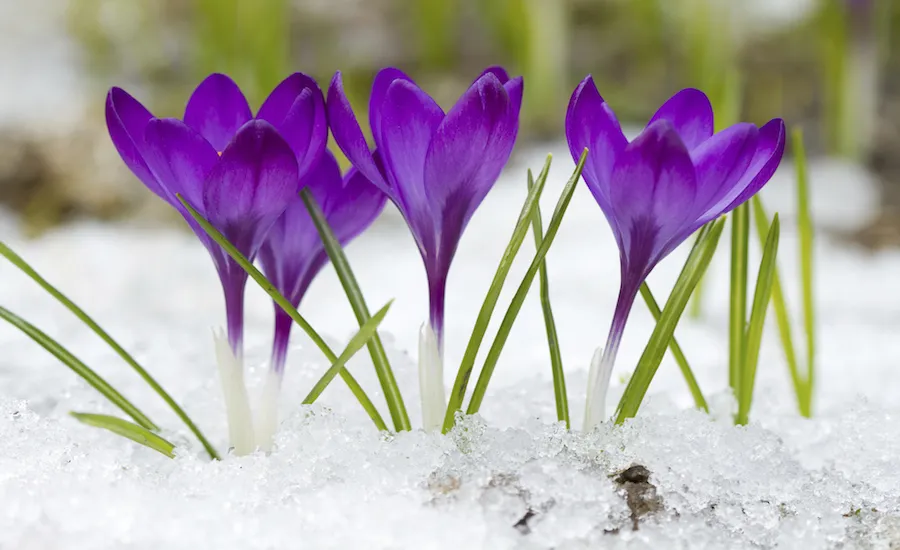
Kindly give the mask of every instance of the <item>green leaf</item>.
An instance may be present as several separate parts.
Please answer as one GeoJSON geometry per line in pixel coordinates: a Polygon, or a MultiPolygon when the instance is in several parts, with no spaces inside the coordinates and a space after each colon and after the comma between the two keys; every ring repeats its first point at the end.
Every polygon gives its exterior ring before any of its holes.
{"type": "MultiPolygon", "coordinates": [[[[546,264],[546,259],[542,259],[539,265],[540,298],[545,323],[553,380],[554,392],[558,421],[565,423],[568,430],[570,427],[570,422],[566,386],[558,336],[555,322],[552,310],[549,292],[549,281],[546,264]]],[[[532,218],[532,230],[534,237],[536,250],[540,249],[544,239],[543,234],[541,212],[539,205],[534,211],[532,218]]],[[[529,193],[534,186],[533,175],[529,168],[527,182],[529,193]]]]}
{"type": "Polygon", "coordinates": [[[741,392],[738,396],[738,412],[734,423],[742,425],[747,424],[752,401],[759,355],[766,315],[774,281],[780,233],[780,227],[777,213],[768,234],[764,248],[756,284],[750,317],[746,332],[745,343],[745,349],[746,355],[742,367],[740,388],[741,392]]]}
{"type": "MultiPolygon", "coordinates": [[[[185,207],[193,218],[210,238],[220,245],[223,249],[273,300],[277,304],[298,324],[325,356],[330,363],[334,364],[338,358],[323,339],[284,296],[280,294],[271,282],[257,269],[214,227],[180,194],[176,194],[177,198],[185,207]]],[[[386,425],[375,407],[362,388],[345,367],[341,367],[340,375],[361,405],[376,425],[379,430],[387,430],[386,425]]]]}
{"type": "MultiPolygon", "coordinates": [[[[709,412],[707,403],[696,379],[679,344],[673,334],[673,336],[669,342],[669,348],[679,367],[683,375],[694,400],[697,408],[705,412],[709,412]]],[[[658,323],[660,319],[661,311],[648,285],[645,281],[640,288],[640,292],[649,310],[658,323]]],[[[699,282],[694,292],[695,293],[701,289],[699,282]]],[[[705,278],[701,278],[701,282],[705,278]]]]}
{"type": "Polygon", "coordinates": [[[477,354],[482,343],[495,307],[509,271],[530,226],[533,211],[538,205],[547,177],[552,159],[552,155],[548,155],[543,168],[536,183],[530,191],[523,206],[510,240],[499,264],[475,322],[472,333],[466,348],[449,398],[442,431],[447,433],[454,425],[456,411],[461,410],[469,379],[473,371],[477,354]]]}
{"type": "Polygon", "coordinates": [[[729,324],[729,385],[736,396],[740,394],[740,384],[745,354],[745,346],[744,342],[747,317],[747,282],[749,237],[749,218],[748,205],[744,204],[734,209],[731,215],[732,224],[731,261],[730,305],[729,324]]]}
{"type": "MultiPolygon", "coordinates": [[[[361,327],[370,319],[370,313],[366,302],[341,245],[327,221],[323,212],[308,189],[304,188],[300,194],[318,232],[330,260],[333,265],[358,322],[361,327]]],[[[396,431],[410,430],[411,426],[404,402],[379,335],[376,331],[368,342],[368,347],[371,358],[385,397],[396,431]]]]}
{"type": "Polygon", "coordinates": [[[536,274],[551,246],[579,181],[587,156],[587,149],[584,150],[572,176],[564,188],[558,201],[546,233],[522,281],[519,286],[503,319],[488,354],[475,387],[466,414],[474,414],[478,412],[499,357],[536,274]]]}
{"type": "Polygon", "coordinates": [[[628,383],[617,408],[616,423],[620,424],[627,419],[635,416],[673,336],[678,322],[696,285],[706,270],[714,254],[726,220],[720,220],[708,224],[701,229],[701,233],[691,251],[668,299],[657,323],[631,378],[628,383]]]}
{"type": "Polygon", "coordinates": [[[4,308],[0,306],[0,317],[23,332],[49,352],[104,396],[112,403],[146,429],[155,431],[159,428],[143,413],[100,376],[76,357],[60,344],[32,324],[4,308]]]}
{"type": "MultiPolygon", "coordinates": [[[[783,292],[779,271],[776,266],[774,277],[771,301],[773,305],[780,339],[796,396],[799,411],[802,416],[807,417],[811,415],[810,404],[807,400],[806,383],[800,369],[793,341],[791,320],[790,315],[783,292]]],[[[769,230],[768,217],[759,196],[755,195],[752,199],[752,204],[759,243],[765,243],[769,230]]]]}
{"type": "Polygon", "coordinates": [[[0,253],[68,309],[116,352],[166,403],[193,433],[204,448],[211,459],[219,459],[218,453],[187,414],[148,372],[115,340],[90,317],[87,313],[51,284],[18,255],[4,243],[0,241],[0,253]]]}
{"type": "Polygon", "coordinates": [[[312,404],[321,394],[349,360],[357,352],[376,334],[378,327],[386,315],[393,301],[390,301],[364,323],[359,330],[349,342],[342,353],[315,385],[304,400],[302,404],[312,404]]]}
{"type": "Polygon", "coordinates": [[[813,277],[813,226],[811,215],[806,157],[802,130],[798,128],[792,132],[792,146],[796,167],[797,186],[798,228],[799,234],[800,256],[801,289],[807,352],[806,357],[807,363],[804,401],[806,416],[811,416],[812,398],[815,381],[815,319],[813,277]]]}
{"type": "Polygon", "coordinates": [[[128,421],[112,416],[101,414],[70,412],[69,414],[79,421],[90,426],[104,429],[131,440],[156,451],[170,458],[174,458],[174,445],[167,440],[143,427],[128,421]]]}

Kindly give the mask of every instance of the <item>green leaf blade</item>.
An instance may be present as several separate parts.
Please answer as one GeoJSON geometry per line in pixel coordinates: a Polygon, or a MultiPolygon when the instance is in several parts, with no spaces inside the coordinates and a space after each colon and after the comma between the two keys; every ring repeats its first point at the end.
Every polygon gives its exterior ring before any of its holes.
{"type": "MultiPolygon", "coordinates": [[[[809,404],[806,399],[806,383],[801,373],[792,335],[792,323],[783,290],[779,271],[776,264],[774,276],[771,301],[774,310],[779,337],[794,389],[800,414],[805,417],[810,417],[809,404]]],[[[752,204],[758,240],[763,245],[766,241],[770,226],[764,205],[758,195],[752,197],[752,204]]]]}
{"type": "MultiPolygon", "coordinates": [[[[557,413],[557,421],[565,423],[567,429],[571,429],[565,378],[557,330],[550,299],[549,280],[545,258],[540,261],[538,276],[539,280],[541,304],[548,344],[553,381],[554,395],[557,413]]],[[[536,250],[540,250],[544,239],[542,225],[541,208],[536,207],[532,216],[532,229],[536,250]]],[[[527,184],[529,193],[534,185],[533,176],[530,168],[528,172],[527,184]]]]}
{"type": "MultiPolygon", "coordinates": [[[[681,348],[673,334],[669,342],[669,348],[684,377],[695,403],[695,407],[708,413],[709,411],[707,402],[701,390],[694,374],[681,348]]],[[[656,322],[660,321],[661,311],[647,283],[645,281],[640,288],[640,293],[656,322]]],[[[705,278],[701,278],[694,291],[694,297],[700,289],[702,282],[705,278]]]]}
{"type": "MultiPolygon", "coordinates": [[[[330,363],[334,364],[338,358],[324,340],[288,300],[282,295],[278,291],[270,281],[254,266],[247,259],[180,194],[175,195],[185,207],[191,216],[211,239],[221,246],[224,251],[271,297],[276,304],[296,322],[323,354],[330,363]]],[[[379,430],[386,430],[386,425],[379,413],[361,387],[345,368],[340,368],[340,375],[379,430]]]]}
{"type": "Polygon", "coordinates": [[[706,224],[691,251],[663,309],[660,317],[617,407],[616,423],[621,424],[627,419],[635,416],[664,355],[679,320],[698,282],[707,268],[715,252],[724,227],[725,219],[706,224]]]}
{"type": "Polygon", "coordinates": [[[219,459],[218,453],[191,418],[148,372],[107,332],[90,316],[81,308],[39,274],[36,270],[4,243],[0,241],[0,255],[2,255],[64,306],[106,343],[116,353],[154,390],[192,432],[204,448],[211,459],[215,460],[219,459]]]}
{"type": "MultiPolygon", "coordinates": [[[[330,260],[338,276],[358,323],[361,327],[371,318],[370,313],[362,292],[341,245],[327,221],[323,212],[308,189],[304,188],[300,193],[302,199],[311,217],[330,260]]],[[[411,425],[404,402],[377,330],[368,341],[368,349],[388,407],[396,431],[410,431],[411,425]]]]}
{"type": "Polygon", "coordinates": [[[174,444],[141,426],[113,416],[101,414],[70,412],[69,414],[79,421],[87,425],[107,430],[158,452],[170,458],[174,458],[174,444]]]}
{"type": "Polygon", "coordinates": [[[27,321],[3,307],[0,307],[0,318],[6,321],[24,333],[63,363],[124,413],[134,419],[136,423],[148,430],[157,431],[159,427],[103,378],[80,360],[55,340],[27,321]]]}
{"type": "Polygon", "coordinates": [[[749,230],[749,220],[748,205],[744,204],[733,210],[731,215],[732,231],[730,300],[729,319],[729,385],[736,396],[740,394],[740,384],[743,367],[745,342],[744,343],[747,314],[749,230]]]}
{"type": "Polygon", "coordinates": [[[481,371],[466,412],[471,415],[477,413],[483,401],[489,383],[504,346],[541,263],[549,251],[581,176],[588,153],[586,148],[578,163],[572,176],[565,186],[561,194],[548,227],[547,232],[512,300],[499,328],[481,371]]]}
{"type": "Polygon", "coordinates": [[[804,388],[804,401],[806,416],[811,416],[812,397],[815,381],[815,314],[813,270],[814,232],[811,214],[807,165],[803,134],[799,127],[792,132],[792,146],[796,168],[797,190],[797,211],[800,252],[800,278],[804,325],[806,340],[806,378],[804,388]]]}
{"type": "Polygon", "coordinates": [[[315,385],[304,400],[302,404],[312,404],[321,394],[327,387],[333,379],[344,367],[348,360],[371,339],[376,332],[379,325],[383,320],[387,313],[393,301],[390,301],[364,323],[357,333],[353,336],[342,353],[315,385]]]}
{"type": "Polygon", "coordinates": [[[523,206],[509,242],[502,257],[481,307],[455,379],[449,398],[442,431],[446,434],[454,425],[456,411],[461,410],[469,380],[474,369],[475,361],[510,268],[529,229],[532,215],[539,202],[549,171],[553,156],[549,154],[534,186],[529,193],[523,206]]]}
{"type": "Polygon", "coordinates": [[[747,424],[752,401],[763,331],[769,303],[775,278],[776,261],[780,235],[780,227],[779,220],[776,214],[769,231],[764,248],[756,283],[750,317],[746,332],[746,356],[743,364],[742,379],[740,384],[741,392],[738,396],[738,411],[735,422],[741,425],[747,424]]]}

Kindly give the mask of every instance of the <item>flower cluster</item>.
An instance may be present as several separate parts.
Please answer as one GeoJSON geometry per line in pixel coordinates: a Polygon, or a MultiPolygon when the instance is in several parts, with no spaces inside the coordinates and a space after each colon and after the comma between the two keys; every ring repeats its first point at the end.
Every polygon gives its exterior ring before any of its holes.
{"type": "MultiPolygon", "coordinates": [[[[523,95],[523,80],[493,66],[484,71],[446,112],[406,74],[394,68],[383,69],[374,79],[368,111],[373,147],[368,144],[345,94],[340,73],[334,75],[326,99],[314,80],[298,72],[277,85],[255,116],[237,85],[225,75],[212,74],[192,93],[182,119],[158,119],[122,89],[114,88],[107,95],[106,116],[111,139],[126,164],[145,186],[179,211],[208,250],[221,280],[226,305],[228,357],[221,359],[233,446],[242,452],[266,443],[253,438],[241,369],[245,272],[197,224],[175,195],[182,196],[251,261],[258,259],[267,278],[296,307],[329,257],[299,193],[304,187],[311,192],[341,244],[347,244],[371,224],[389,199],[403,215],[423,259],[429,289],[430,309],[420,354],[424,424],[435,429],[443,417],[442,352],[446,283],[456,249],[467,224],[508,161],[516,140],[523,95]],[[343,177],[335,159],[326,149],[329,127],[337,145],[354,166],[343,177]]],[[[585,427],[603,419],[602,400],[622,333],[638,288],[656,264],[704,224],[745,202],[770,179],[784,151],[784,123],[775,119],[761,128],[741,123],[714,134],[712,108],[702,91],[682,90],[660,108],[637,138],[629,142],[589,76],[575,89],[566,117],[566,136],[576,162],[586,147],[590,152],[582,176],[608,220],[620,248],[621,291],[602,361],[592,367],[585,427]]],[[[271,372],[278,381],[283,371],[292,320],[276,306],[271,372]]]]}

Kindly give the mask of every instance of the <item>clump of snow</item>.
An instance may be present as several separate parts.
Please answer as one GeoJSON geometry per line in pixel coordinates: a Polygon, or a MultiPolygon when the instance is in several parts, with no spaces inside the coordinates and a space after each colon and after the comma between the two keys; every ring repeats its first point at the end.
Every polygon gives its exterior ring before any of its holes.
{"type": "MultiPolygon", "coordinates": [[[[537,292],[530,294],[499,363],[480,417],[466,418],[449,437],[418,431],[393,435],[379,434],[339,378],[313,407],[298,404],[328,365],[297,329],[286,369],[273,451],[210,463],[180,422],[106,346],[12,266],[0,261],[0,303],[52,334],[168,430],[163,434],[179,446],[174,460],[71,419],[67,411],[116,413],[93,390],[14,328],[0,325],[0,548],[133,549],[410,548],[561,549],[602,548],[891,548],[900,543],[900,372],[896,366],[900,302],[885,299],[886,284],[900,268],[896,251],[871,255],[833,243],[825,230],[846,226],[849,213],[869,212],[872,194],[864,179],[846,182],[847,169],[814,169],[813,190],[819,234],[816,253],[820,366],[815,419],[799,419],[774,327],[765,335],[750,426],[734,428],[729,419],[735,403],[726,391],[727,255],[720,255],[711,267],[704,319],[683,322],[676,334],[714,411],[710,416],[695,411],[677,367],[666,357],[639,417],[619,428],[605,424],[590,434],[567,431],[555,421],[551,376],[537,292]]],[[[224,322],[222,299],[211,261],[194,237],[184,232],[89,224],[66,227],[34,242],[17,235],[11,218],[0,216],[1,237],[105,326],[169,390],[222,452],[229,437],[211,330],[224,322]]],[[[548,258],[554,310],[561,338],[573,422],[580,427],[590,355],[606,334],[619,283],[617,252],[604,218],[586,190],[580,187],[548,258]]],[[[395,213],[389,212],[347,251],[372,309],[397,298],[384,324],[384,342],[415,426],[421,423],[416,362],[418,328],[427,314],[425,278],[418,252],[395,213]]],[[[525,195],[524,167],[539,167],[540,155],[527,155],[513,163],[470,225],[449,278],[444,381],[451,384],[474,320],[525,195]]],[[[337,349],[353,334],[354,319],[331,269],[323,271],[300,309],[337,349]]],[[[253,404],[264,389],[271,336],[272,305],[253,283],[248,288],[245,368],[253,404]]],[[[784,169],[763,195],[769,209],[783,211],[782,274],[789,300],[796,306],[796,235],[790,210],[791,176],[784,169]]],[[[609,414],[652,328],[652,317],[638,304],[625,334],[609,400],[609,414]]],[[[363,351],[348,366],[388,419],[371,363],[363,351]]],[[[686,254],[680,249],[655,272],[650,284],[662,302],[686,254]]],[[[543,203],[550,210],[573,164],[559,148],[543,203]]],[[[497,310],[502,313],[534,250],[527,239],[497,310]]]]}

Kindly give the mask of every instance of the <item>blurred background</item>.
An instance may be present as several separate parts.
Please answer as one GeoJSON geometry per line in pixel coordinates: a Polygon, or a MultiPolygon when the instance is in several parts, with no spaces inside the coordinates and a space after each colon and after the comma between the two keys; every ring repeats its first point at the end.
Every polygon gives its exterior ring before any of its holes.
{"type": "Polygon", "coordinates": [[[236,79],[256,108],[271,88],[292,71],[313,74],[325,89],[334,70],[341,69],[358,115],[363,117],[372,78],[382,66],[395,65],[409,73],[447,108],[486,65],[501,64],[527,79],[521,142],[560,143],[566,106],[572,89],[589,72],[624,123],[643,124],[661,102],[682,87],[695,86],[707,91],[714,104],[719,128],[739,120],[761,123],[778,115],[804,128],[810,154],[842,158],[870,170],[882,185],[882,214],[851,238],[871,248],[900,244],[900,43],[900,0],[29,0],[0,0],[0,205],[18,213],[29,235],[77,218],[130,219],[143,223],[162,223],[176,216],[144,189],[120,161],[107,136],[103,113],[105,93],[112,84],[126,88],[158,116],[180,116],[191,89],[208,73],[221,70],[236,79]]]}

